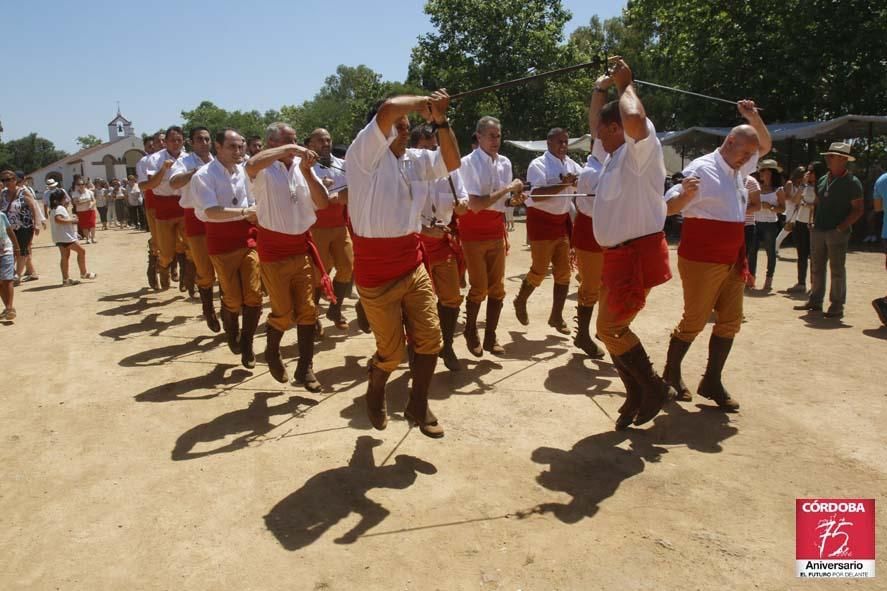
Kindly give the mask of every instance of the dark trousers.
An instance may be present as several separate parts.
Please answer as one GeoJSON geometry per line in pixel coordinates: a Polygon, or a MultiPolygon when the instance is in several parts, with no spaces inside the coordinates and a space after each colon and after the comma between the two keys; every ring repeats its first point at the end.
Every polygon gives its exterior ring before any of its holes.
{"type": "MultiPolygon", "coordinates": [[[[749,263],[749,266],[751,266],[753,258],[753,252],[755,252],[756,244],[755,242],[756,238],[756,226],[753,224],[745,224],[745,244],[747,259],[749,263]]],[[[750,267],[750,273],[754,276],[754,274],[750,267]]]]}
{"type": "Polygon", "coordinates": [[[795,222],[791,233],[794,239],[797,251],[797,262],[798,284],[806,284],[806,279],[810,254],[810,228],[808,224],[801,222],[795,222]]]}
{"type": "Polygon", "coordinates": [[[108,208],[109,207],[106,206],[102,207],[97,207],[99,214],[101,223],[106,224],[107,222],[108,208]]]}
{"type": "Polygon", "coordinates": [[[129,216],[129,223],[135,227],[139,228],[144,230],[146,225],[144,214],[141,206],[132,206],[128,206],[129,216]]]}
{"type": "Polygon", "coordinates": [[[749,257],[749,269],[752,275],[757,276],[757,256],[759,248],[763,246],[767,255],[767,277],[772,277],[774,273],[777,258],[776,255],[775,240],[779,231],[779,226],[778,222],[756,222],[755,238],[751,254],[749,257]]]}

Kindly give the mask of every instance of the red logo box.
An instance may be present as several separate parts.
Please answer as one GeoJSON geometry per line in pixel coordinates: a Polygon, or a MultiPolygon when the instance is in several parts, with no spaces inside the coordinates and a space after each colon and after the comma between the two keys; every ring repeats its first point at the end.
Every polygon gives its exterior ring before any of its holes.
{"type": "Polygon", "coordinates": [[[875,499],[796,499],[796,573],[797,577],[836,578],[869,578],[875,576],[875,499]]]}

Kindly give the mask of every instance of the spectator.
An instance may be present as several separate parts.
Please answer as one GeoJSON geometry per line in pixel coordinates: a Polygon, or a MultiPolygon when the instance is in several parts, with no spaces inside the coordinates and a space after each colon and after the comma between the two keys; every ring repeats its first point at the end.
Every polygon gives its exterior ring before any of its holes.
{"type": "Polygon", "coordinates": [[[847,163],[856,160],[852,157],[850,144],[835,141],[824,154],[829,173],[817,181],[813,231],[811,235],[812,289],[808,302],[794,309],[821,312],[825,293],[826,264],[831,272],[830,305],[824,316],[828,318],[843,318],[846,299],[846,257],[852,225],[863,215],[863,190],[861,182],[847,170],[847,163]]]}
{"type": "Polygon", "coordinates": [[[108,191],[102,180],[97,180],[94,196],[101,223],[104,231],[108,229],[108,191]]]}
{"type": "Polygon", "coordinates": [[[127,179],[126,192],[127,192],[128,218],[131,227],[143,230],[146,230],[146,225],[142,203],[142,195],[134,176],[130,175],[127,179]]]}
{"type": "MultiPolygon", "coordinates": [[[[887,202],[887,173],[883,173],[875,182],[873,196],[874,212],[885,212],[885,202],[887,202]]],[[[883,325],[887,328],[887,297],[874,299],[872,304],[883,325]]],[[[884,214],[882,223],[881,234],[882,243],[887,254],[887,214],[884,214]]],[[[887,266],[887,260],[884,265],[887,266]]]]}
{"type": "Polygon", "coordinates": [[[33,195],[33,191],[29,189],[26,185],[16,186],[16,175],[11,171],[7,170],[0,172],[0,180],[4,188],[0,192],[0,203],[10,225],[15,233],[20,251],[16,257],[16,276],[14,280],[16,285],[22,280],[27,281],[39,279],[31,259],[30,247],[34,236],[39,233],[41,223],[45,228],[45,218],[33,195]]]}
{"type": "Polygon", "coordinates": [[[128,227],[127,212],[127,191],[121,185],[120,181],[116,178],[111,180],[111,187],[109,191],[109,204],[113,204],[119,229],[128,227]]]}
{"type": "Polygon", "coordinates": [[[799,172],[803,172],[799,182],[795,180],[792,184],[790,197],[787,190],[786,204],[787,210],[790,202],[795,207],[793,218],[786,218],[792,221],[791,231],[797,251],[797,283],[786,291],[791,294],[803,294],[807,293],[806,280],[810,254],[810,234],[812,222],[813,208],[815,201],[815,188],[817,176],[816,164],[812,164],[805,168],[801,167],[794,172],[793,177],[799,172]]]}
{"type": "Polygon", "coordinates": [[[94,194],[87,186],[87,182],[81,178],[76,180],[71,196],[77,216],[78,224],[78,229],[81,237],[87,243],[91,242],[95,243],[95,221],[96,215],[94,194]]]}
{"type": "MultiPolygon", "coordinates": [[[[754,214],[760,207],[760,185],[757,180],[752,174],[746,177],[745,188],[748,192],[748,199],[745,218],[745,238],[746,257],[750,265],[757,248],[756,229],[756,224],[754,214]]],[[[754,274],[750,269],[746,279],[746,290],[751,290],[756,287],[754,274]]]]}
{"type": "MultiPolygon", "coordinates": [[[[15,256],[19,254],[19,244],[6,215],[0,211],[0,295],[5,309],[0,315],[0,320],[13,321],[17,315],[14,306],[14,278],[15,256]]],[[[5,176],[8,171],[3,171],[5,176]]]]}
{"type": "Polygon", "coordinates": [[[785,198],[781,173],[782,169],[775,160],[765,159],[759,163],[756,175],[761,187],[761,205],[759,210],[754,212],[756,230],[754,243],[749,261],[749,269],[752,275],[757,275],[757,256],[760,245],[764,246],[767,256],[767,265],[766,276],[763,290],[768,291],[772,289],[772,284],[776,263],[776,238],[779,231],[779,219],[778,214],[785,210],[785,198]]]}
{"type": "Polygon", "coordinates": [[[71,250],[77,254],[77,261],[82,279],[95,279],[96,274],[87,271],[85,251],[79,243],[76,228],[78,224],[78,217],[69,214],[67,208],[71,200],[63,190],[55,189],[50,196],[51,213],[50,222],[52,238],[59,250],[61,255],[60,266],[64,285],[77,285],[80,281],[69,278],[69,261],[71,250]]]}

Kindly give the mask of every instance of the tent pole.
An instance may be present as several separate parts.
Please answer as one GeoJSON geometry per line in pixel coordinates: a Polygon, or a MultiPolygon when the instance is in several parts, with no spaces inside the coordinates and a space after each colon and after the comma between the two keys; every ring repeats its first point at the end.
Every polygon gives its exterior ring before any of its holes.
{"type": "Polygon", "coordinates": [[[684,169],[685,165],[685,145],[682,144],[681,149],[681,166],[682,170],[684,169]]]}

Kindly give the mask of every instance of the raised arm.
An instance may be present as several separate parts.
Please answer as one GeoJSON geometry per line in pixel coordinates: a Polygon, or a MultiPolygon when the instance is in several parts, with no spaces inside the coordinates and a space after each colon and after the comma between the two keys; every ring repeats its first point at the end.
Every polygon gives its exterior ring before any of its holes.
{"type": "Polygon", "coordinates": [[[740,100],[737,104],[740,113],[750,126],[754,128],[758,136],[759,142],[759,148],[758,152],[760,156],[764,156],[772,150],[772,140],[769,131],[761,118],[754,101],[750,100],[740,100]]]}
{"type": "Polygon", "coordinates": [[[626,135],[637,141],[645,139],[648,135],[647,119],[644,107],[637,95],[633,83],[632,72],[624,60],[619,56],[608,58],[613,65],[611,76],[619,93],[619,106],[623,129],[626,135]]]}
{"type": "Polygon", "coordinates": [[[613,81],[611,77],[607,75],[602,75],[596,80],[589,106],[588,113],[588,117],[589,133],[594,141],[596,137],[596,130],[600,117],[600,112],[607,101],[609,88],[613,86],[613,81]]]}
{"type": "Polygon", "coordinates": [[[288,144],[279,147],[266,149],[256,154],[249,159],[246,165],[246,171],[250,178],[254,180],[258,173],[280,159],[290,155],[297,156],[303,159],[308,150],[296,144],[288,144]]]}
{"type": "Polygon", "coordinates": [[[449,96],[444,88],[432,93],[430,108],[432,122],[438,129],[437,135],[440,152],[448,171],[452,172],[460,167],[461,163],[461,158],[457,141],[447,119],[447,111],[449,103],[449,96]]]}
{"type": "Polygon", "coordinates": [[[329,204],[329,196],[327,188],[321,183],[313,171],[313,167],[317,160],[317,155],[314,151],[306,150],[299,163],[300,170],[307,182],[312,201],[317,209],[325,209],[329,204]]]}

